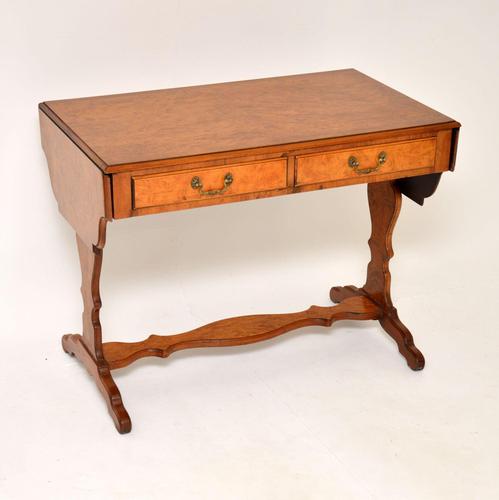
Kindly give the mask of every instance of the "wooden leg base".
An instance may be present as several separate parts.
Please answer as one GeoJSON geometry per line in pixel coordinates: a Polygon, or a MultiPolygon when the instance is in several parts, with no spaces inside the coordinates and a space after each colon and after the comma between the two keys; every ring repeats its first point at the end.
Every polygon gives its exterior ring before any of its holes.
{"type": "Polygon", "coordinates": [[[371,252],[371,260],[368,265],[366,284],[361,288],[350,286],[331,288],[330,297],[338,305],[327,307],[312,306],[304,311],[287,314],[272,314],[245,316],[221,320],[181,334],[164,336],[152,335],[140,342],[114,342],[102,343],[102,334],[99,316],[101,305],[99,284],[105,235],[106,219],[100,218],[97,241],[90,245],[77,235],[77,240],[82,274],[83,320],[83,335],[65,335],[62,340],[63,349],[78,358],[85,366],[94,379],[105,400],[119,433],[131,432],[130,418],[123,404],[120,393],[111,375],[111,370],[124,367],[141,358],[152,356],[165,358],[175,351],[190,348],[244,345],[265,340],[299,328],[313,325],[328,326],[339,320],[378,320],[385,331],[396,341],[399,350],[412,370],[421,370],[425,363],[424,357],[415,346],[412,335],[399,319],[390,297],[390,287],[391,279],[388,264],[393,255],[392,234],[401,207],[401,193],[395,181],[368,183],[368,196],[372,227],[369,245],[371,252]]]}
{"type": "MultiPolygon", "coordinates": [[[[382,312],[378,319],[383,329],[396,341],[399,351],[406,360],[409,367],[413,370],[422,370],[425,365],[425,360],[423,355],[415,345],[413,337],[411,333],[400,320],[398,316],[397,311],[393,306],[386,306],[382,304],[377,304],[382,312]]],[[[333,287],[330,292],[330,298],[335,303],[339,303],[345,300],[361,296],[365,297],[376,303],[372,296],[362,288],[358,288],[354,286],[345,286],[341,287],[333,287]]]]}
{"type": "Polygon", "coordinates": [[[82,362],[95,381],[106,402],[110,414],[118,431],[122,434],[127,433],[131,431],[131,420],[123,404],[120,393],[111,375],[109,366],[106,361],[97,362],[85,346],[82,335],[76,334],[71,334],[62,336],[62,346],[64,351],[69,354],[74,356],[82,362]]]}

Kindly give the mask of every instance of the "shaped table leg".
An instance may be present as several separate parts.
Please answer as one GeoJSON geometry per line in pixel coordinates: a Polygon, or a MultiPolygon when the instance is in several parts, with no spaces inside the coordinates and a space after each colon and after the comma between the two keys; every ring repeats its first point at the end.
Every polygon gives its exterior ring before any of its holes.
{"type": "Polygon", "coordinates": [[[103,355],[102,342],[102,333],[99,315],[101,303],[99,287],[106,223],[105,219],[101,219],[99,230],[99,243],[91,248],[77,235],[77,243],[82,276],[81,290],[84,306],[82,317],[83,321],[83,335],[76,334],[64,335],[62,339],[62,346],[65,352],[75,356],[82,362],[95,381],[105,400],[110,414],[119,432],[124,434],[131,431],[131,420],[123,404],[120,393],[111,375],[110,368],[103,355]]]}
{"type": "Polygon", "coordinates": [[[372,231],[369,243],[371,258],[367,271],[367,279],[365,285],[360,289],[353,286],[333,287],[330,292],[331,300],[336,303],[340,302],[348,298],[361,295],[369,298],[380,307],[382,312],[379,321],[384,330],[396,341],[399,351],[405,358],[410,368],[414,370],[420,370],[424,368],[425,362],[423,355],[414,344],[413,336],[400,320],[397,311],[392,302],[390,293],[391,277],[389,269],[389,261],[393,256],[392,235],[401,208],[401,193],[394,181],[368,184],[368,196],[372,227],[372,231]]]}

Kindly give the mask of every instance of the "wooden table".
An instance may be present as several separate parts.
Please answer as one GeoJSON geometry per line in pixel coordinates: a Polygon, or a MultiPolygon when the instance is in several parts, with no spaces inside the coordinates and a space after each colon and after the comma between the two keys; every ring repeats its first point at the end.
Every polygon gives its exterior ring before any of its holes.
{"type": "Polygon", "coordinates": [[[435,191],[442,172],[453,170],[460,124],[353,69],[163,90],[45,102],[39,105],[42,144],[48,161],[52,186],[60,211],[75,230],[82,274],[83,318],[82,334],[64,335],[62,341],[63,349],[84,363],[102,393],[119,433],[129,433],[132,423],[110,372],[147,356],[167,357],[176,350],[197,347],[240,345],[264,340],[298,328],[313,325],[329,326],[340,319],[376,320],[395,341],[411,369],[423,369],[424,357],[415,346],[412,335],[399,319],[390,297],[390,275],[388,263],[393,254],[392,234],[401,206],[401,193],[420,204],[435,191]],[[332,287],[330,296],[335,305],[328,307],[312,306],[303,312],[239,317],[218,321],[185,333],[167,336],[152,335],[140,342],[103,342],[99,314],[101,307],[99,285],[107,223],[115,219],[288,194],[366,182],[373,231],[369,240],[371,255],[365,286],[332,287]]]}

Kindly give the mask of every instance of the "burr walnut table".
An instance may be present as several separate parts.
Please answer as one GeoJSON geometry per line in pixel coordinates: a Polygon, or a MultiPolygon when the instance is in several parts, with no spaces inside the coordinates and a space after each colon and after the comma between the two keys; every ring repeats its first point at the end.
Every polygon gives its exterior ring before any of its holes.
{"type": "Polygon", "coordinates": [[[402,193],[420,204],[435,191],[442,172],[453,170],[460,124],[357,71],[346,70],[106,96],[43,102],[39,106],[42,143],[48,162],[52,186],[60,211],[75,230],[82,274],[83,318],[82,334],[65,335],[62,339],[63,350],[77,357],[86,366],[103,395],[119,433],[131,431],[131,422],[111,372],[146,356],[166,357],[175,351],[185,348],[238,345],[260,341],[309,325],[329,326],[339,319],[377,320],[395,342],[412,370],[424,368],[424,357],[414,344],[412,335],[399,319],[391,300],[388,263],[392,255],[392,233],[400,210],[402,193]],[[115,219],[288,194],[366,182],[373,231],[369,241],[371,255],[365,286],[332,287],[330,296],[335,305],[328,307],[313,306],[302,312],[248,316],[224,319],[185,333],[167,336],[152,335],[140,342],[103,342],[99,313],[101,306],[99,283],[107,223],[115,219]]]}

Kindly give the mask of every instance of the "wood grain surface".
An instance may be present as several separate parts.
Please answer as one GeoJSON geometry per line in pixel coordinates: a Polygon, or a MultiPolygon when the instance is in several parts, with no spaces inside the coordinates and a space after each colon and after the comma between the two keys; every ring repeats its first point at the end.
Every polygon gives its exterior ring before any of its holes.
{"type": "Polygon", "coordinates": [[[102,247],[104,242],[99,238],[106,233],[100,231],[101,220],[110,220],[112,216],[112,202],[110,177],[106,175],[79,149],[74,144],[44,113],[39,112],[42,145],[48,162],[51,184],[60,212],[70,224],[85,244],[90,247],[94,245],[102,247]]]}
{"type": "MultiPolygon", "coordinates": [[[[299,185],[353,178],[357,179],[361,176],[367,176],[374,174],[382,175],[387,173],[400,172],[421,168],[431,168],[435,165],[436,139],[432,138],[405,142],[382,144],[372,147],[363,147],[338,151],[296,156],[296,185],[299,185]],[[386,162],[373,172],[366,172],[377,165],[377,155],[382,152],[386,153],[386,162]],[[348,161],[351,155],[358,159],[360,170],[356,171],[350,167],[348,161]]],[[[365,177],[364,181],[369,179],[365,177]]]]}
{"type": "Polygon", "coordinates": [[[191,201],[212,199],[262,191],[267,191],[286,188],[287,182],[287,159],[282,159],[259,162],[253,162],[238,164],[231,164],[220,167],[176,173],[170,173],[147,175],[139,175],[132,178],[134,208],[141,208],[172,204],[179,204],[191,201]],[[227,173],[231,175],[233,180],[227,190],[219,194],[215,193],[224,186],[224,178],[227,173]],[[193,177],[198,177],[202,185],[204,192],[192,188],[191,183],[193,177]]]}
{"type": "Polygon", "coordinates": [[[452,119],[412,99],[353,69],[171,89],[54,101],[42,103],[41,107],[75,142],[94,162],[107,172],[117,171],[113,168],[120,165],[138,165],[150,162],[224,152],[282,146],[334,138],[421,127],[440,124],[449,128],[456,124],[452,119]]]}

